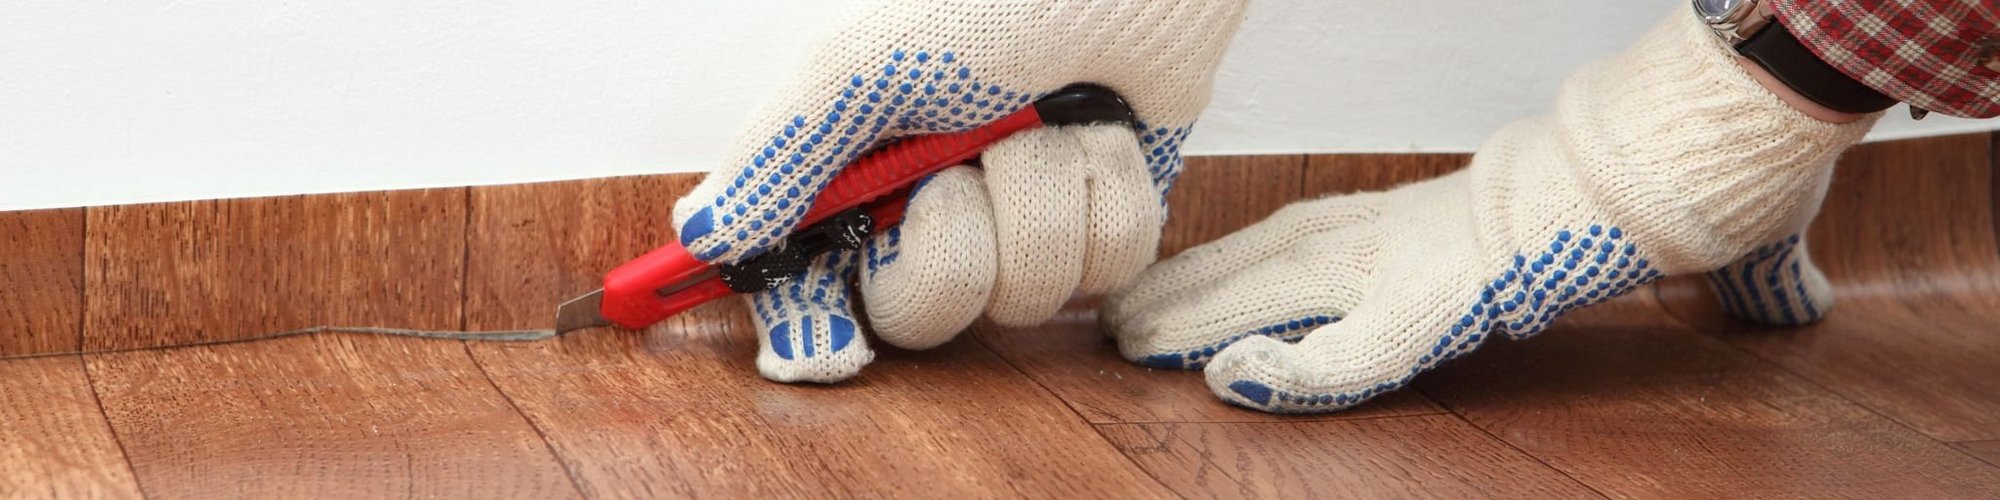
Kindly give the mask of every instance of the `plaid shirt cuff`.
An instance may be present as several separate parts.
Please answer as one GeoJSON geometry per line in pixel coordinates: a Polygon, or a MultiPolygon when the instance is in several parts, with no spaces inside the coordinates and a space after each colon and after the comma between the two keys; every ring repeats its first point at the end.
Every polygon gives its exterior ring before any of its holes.
{"type": "Polygon", "coordinates": [[[1779,21],[1819,57],[1851,77],[1895,99],[1926,110],[1962,117],[1989,118],[2000,114],[2000,32],[1996,32],[1996,0],[1776,0],[1772,3],[1779,21]]]}

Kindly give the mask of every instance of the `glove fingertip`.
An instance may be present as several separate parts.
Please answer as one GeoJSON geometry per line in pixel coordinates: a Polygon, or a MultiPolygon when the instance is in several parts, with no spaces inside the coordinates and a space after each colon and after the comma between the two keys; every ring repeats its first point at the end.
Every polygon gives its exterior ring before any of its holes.
{"type": "Polygon", "coordinates": [[[713,207],[704,207],[692,214],[680,224],[680,241],[683,246],[692,246],[698,240],[711,234],[714,229],[713,207]]]}
{"type": "Polygon", "coordinates": [[[927,178],[926,187],[914,194],[904,225],[873,239],[861,282],[867,313],[879,339],[905,349],[927,349],[949,341],[975,321],[989,298],[994,272],[991,220],[979,171],[968,167],[956,167],[927,178]]]}

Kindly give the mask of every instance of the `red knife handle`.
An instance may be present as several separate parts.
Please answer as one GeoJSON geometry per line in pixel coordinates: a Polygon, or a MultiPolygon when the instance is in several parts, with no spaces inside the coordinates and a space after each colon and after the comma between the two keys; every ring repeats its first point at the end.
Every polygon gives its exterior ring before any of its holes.
{"type": "Polygon", "coordinates": [[[708,264],[695,258],[677,241],[673,241],[613,269],[605,278],[599,313],[602,318],[629,329],[640,329],[678,313],[733,293],[708,264]],[[692,283],[686,287],[673,290],[665,289],[679,283],[692,283]]]}
{"type": "Polygon", "coordinates": [[[924,177],[950,167],[959,165],[976,156],[989,145],[1022,130],[1040,127],[1043,123],[1035,107],[1030,106],[984,126],[964,132],[918,136],[902,140],[868,154],[841,171],[820,193],[798,226],[807,227],[835,214],[857,207],[898,189],[912,185],[924,177]]]}
{"type": "Polygon", "coordinates": [[[1031,105],[998,120],[965,132],[918,136],[895,143],[867,155],[841,171],[819,194],[798,227],[808,227],[833,215],[860,206],[899,189],[910,186],[926,176],[962,163],[978,155],[987,147],[1015,133],[1045,125],[1077,125],[1107,123],[1135,124],[1136,120],[1129,105],[1115,91],[1093,84],[1075,84],[1045,96],[1031,105]]]}
{"type": "MultiPolygon", "coordinates": [[[[1084,83],[1058,91],[1021,110],[983,126],[963,132],[918,136],[898,141],[866,155],[842,170],[823,188],[797,227],[803,228],[906,187],[931,174],[967,161],[990,145],[1017,132],[1042,126],[1109,122],[1135,124],[1130,108],[1114,91],[1084,83]]],[[[606,277],[600,307],[600,317],[629,329],[639,329],[732,292],[713,268],[694,257],[676,240],[614,268],[606,277]]],[[[873,209],[878,229],[885,229],[899,222],[906,200],[898,200],[873,209]]]]}

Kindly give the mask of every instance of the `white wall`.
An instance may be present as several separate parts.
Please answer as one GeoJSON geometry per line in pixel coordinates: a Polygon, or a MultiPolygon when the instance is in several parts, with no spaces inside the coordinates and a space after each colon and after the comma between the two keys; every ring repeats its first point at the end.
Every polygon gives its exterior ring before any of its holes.
{"type": "MultiPolygon", "coordinates": [[[[216,1],[0,0],[0,210],[226,197],[500,183],[706,169],[718,162],[741,121],[797,63],[810,36],[827,28],[848,2],[803,0],[705,1],[492,0],[216,1]]],[[[1622,47],[1681,0],[1370,1],[1258,0],[1222,72],[1216,100],[1190,147],[1196,153],[1468,151],[1498,124],[1543,110],[1557,80],[1580,63],[1622,47]]],[[[1933,118],[1920,123],[1888,122],[1877,136],[1896,137],[1986,129],[1996,124],[1933,118]]]]}

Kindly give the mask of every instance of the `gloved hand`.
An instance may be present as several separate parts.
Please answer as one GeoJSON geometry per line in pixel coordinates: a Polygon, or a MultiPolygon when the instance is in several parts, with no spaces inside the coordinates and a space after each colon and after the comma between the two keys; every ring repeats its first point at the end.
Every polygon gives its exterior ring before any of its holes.
{"type": "MultiPolygon", "coordinates": [[[[1809,219],[1823,195],[1835,156],[1866,133],[1876,117],[1841,126],[1817,121],[1789,108],[1737,66],[1730,50],[1686,12],[1677,12],[1628,51],[1580,70],[1561,89],[1554,114],[1509,125],[1490,137],[1465,171],[1388,191],[1294,203],[1261,223],[1156,265],[1107,305],[1100,318],[1128,359],[1156,367],[1202,369],[1212,391],[1231,403],[1272,412],[1322,412],[1347,408],[1406,385],[1412,377],[1475,348],[1495,334],[1518,338],[1536,334],[1563,313],[1609,299],[1666,275],[1714,270],[1748,254],[1797,255],[1785,243],[1809,219]]],[[[1769,268],[1752,265],[1757,281],[1765,283],[1769,268]]],[[[1788,286],[1807,281],[1788,267],[1788,286]]]]}
{"type": "Polygon", "coordinates": [[[1804,227],[1811,222],[1809,217],[1799,224],[1799,229],[1783,240],[1759,247],[1738,261],[1708,273],[1706,278],[1724,312],[1741,320],[1771,326],[1800,326],[1823,318],[1833,306],[1833,295],[1831,287],[1823,273],[1812,263],[1803,238],[1804,227]]]}
{"type": "Polygon", "coordinates": [[[1164,193],[1181,170],[1180,145],[1209,95],[1213,72],[1248,0],[1107,1],[1051,0],[996,2],[965,0],[892,0],[870,7],[822,42],[779,99],[767,107],[744,134],[733,157],[676,204],[674,217],[684,246],[702,261],[736,263],[782,242],[829,179],[866,149],[898,136],[971,129],[1020,109],[1042,95],[1079,82],[1108,86],[1132,104],[1139,126],[1065,127],[1024,132],[994,145],[982,155],[983,170],[957,166],[922,182],[900,227],[875,236],[862,251],[838,252],[819,259],[797,280],[751,296],[760,338],[759,371],[771,380],[833,382],[851,377],[872,358],[854,311],[849,278],[857,275],[873,327],[884,340],[909,349],[936,346],[965,328],[985,310],[1001,324],[1029,325],[1049,318],[1073,292],[1104,292],[1125,284],[1155,257],[1164,193]]]}

